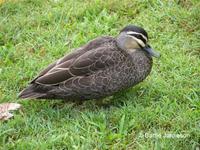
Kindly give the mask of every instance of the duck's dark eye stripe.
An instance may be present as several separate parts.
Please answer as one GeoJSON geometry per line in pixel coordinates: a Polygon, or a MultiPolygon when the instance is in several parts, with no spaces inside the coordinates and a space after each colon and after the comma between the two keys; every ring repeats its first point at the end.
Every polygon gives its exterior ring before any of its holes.
{"type": "Polygon", "coordinates": [[[143,38],[144,37],[138,34],[128,34],[135,37],[136,37],[136,38],[141,40],[146,44],[147,41],[143,38]]]}

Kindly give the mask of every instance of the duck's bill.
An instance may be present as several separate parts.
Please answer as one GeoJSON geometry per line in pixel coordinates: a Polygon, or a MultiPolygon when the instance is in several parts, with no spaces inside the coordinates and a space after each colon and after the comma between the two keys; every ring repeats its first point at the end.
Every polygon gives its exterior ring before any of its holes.
{"type": "Polygon", "coordinates": [[[149,46],[145,47],[144,50],[148,52],[150,55],[151,56],[158,58],[160,57],[160,53],[158,52],[157,52],[149,46]]]}

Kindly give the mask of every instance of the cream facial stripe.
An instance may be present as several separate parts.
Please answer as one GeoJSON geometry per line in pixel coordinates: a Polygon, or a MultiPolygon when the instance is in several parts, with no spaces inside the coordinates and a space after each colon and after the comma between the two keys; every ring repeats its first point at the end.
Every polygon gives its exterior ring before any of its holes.
{"type": "Polygon", "coordinates": [[[134,39],[140,46],[145,47],[145,43],[141,40],[132,36],[127,35],[130,37],[134,39]]]}
{"type": "Polygon", "coordinates": [[[131,35],[132,34],[137,34],[142,36],[146,41],[147,43],[147,37],[145,36],[141,33],[130,31],[129,31],[126,33],[131,35]]]}

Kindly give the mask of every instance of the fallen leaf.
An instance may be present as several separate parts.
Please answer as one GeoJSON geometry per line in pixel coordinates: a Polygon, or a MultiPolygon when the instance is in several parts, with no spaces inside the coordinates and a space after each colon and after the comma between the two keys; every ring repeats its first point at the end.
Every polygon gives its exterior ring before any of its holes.
{"type": "Polygon", "coordinates": [[[7,120],[13,117],[14,115],[8,111],[18,110],[21,106],[20,104],[16,103],[2,103],[4,104],[0,104],[0,120],[7,120]]]}
{"type": "Polygon", "coordinates": [[[4,3],[6,1],[4,0],[0,0],[0,4],[4,3]]]}

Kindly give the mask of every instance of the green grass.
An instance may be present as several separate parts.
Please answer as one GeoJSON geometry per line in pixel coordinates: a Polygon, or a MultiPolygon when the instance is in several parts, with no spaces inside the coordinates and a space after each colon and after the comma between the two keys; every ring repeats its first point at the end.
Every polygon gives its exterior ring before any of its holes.
{"type": "Polygon", "coordinates": [[[191,150],[199,147],[200,137],[200,23],[199,15],[200,13],[200,3],[196,0],[189,1],[182,0],[172,1],[138,0],[134,1],[130,0],[117,0],[103,1],[97,0],[93,1],[53,0],[46,1],[40,0],[15,0],[0,4],[0,103],[7,102],[17,102],[23,104],[23,109],[15,113],[15,118],[7,122],[0,122],[0,149],[4,150],[13,149],[17,150],[28,149],[38,150],[49,149],[82,149],[86,150],[91,149],[119,149],[158,150],[162,149],[171,150],[191,150]],[[154,64],[153,69],[150,75],[144,82],[129,90],[116,94],[108,101],[109,105],[107,108],[96,105],[93,101],[89,101],[80,106],[76,106],[72,103],[64,103],[61,101],[24,101],[17,99],[17,95],[39,71],[51,62],[62,56],[74,48],[78,47],[96,37],[102,35],[111,35],[116,36],[121,28],[128,24],[135,24],[143,27],[149,32],[151,46],[162,54],[161,59],[154,59],[154,64]],[[185,135],[185,137],[166,138],[164,134],[185,135]]]}

